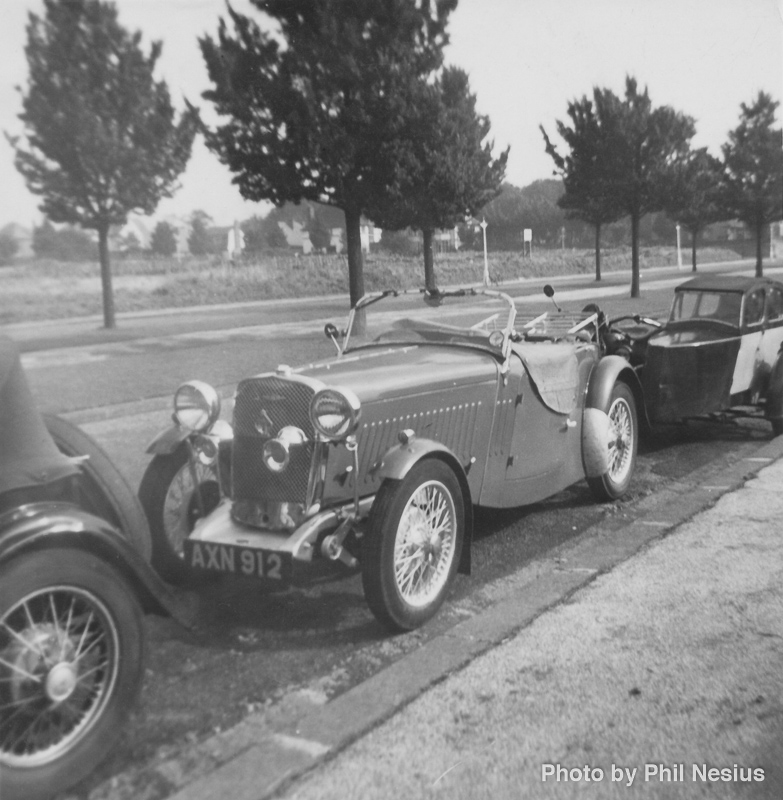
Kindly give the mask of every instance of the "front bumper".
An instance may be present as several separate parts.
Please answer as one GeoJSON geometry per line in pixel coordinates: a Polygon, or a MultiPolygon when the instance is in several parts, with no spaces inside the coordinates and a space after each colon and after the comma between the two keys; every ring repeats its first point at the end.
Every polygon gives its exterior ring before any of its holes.
{"type": "Polygon", "coordinates": [[[225,500],[208,516],[198,522],[189,538],[195,541],[287,554],[296,562],[311,562],[319,551],[319,543],[328,534],[347,521],[357,521],[368,514],[374,500],[373,494],[360,500],[357,509],[353,503],[321,511],[306,520],[290,533],[272,530],[264,530],[242,524],[234,520],[231,515],[231,500],[225,500]]]}

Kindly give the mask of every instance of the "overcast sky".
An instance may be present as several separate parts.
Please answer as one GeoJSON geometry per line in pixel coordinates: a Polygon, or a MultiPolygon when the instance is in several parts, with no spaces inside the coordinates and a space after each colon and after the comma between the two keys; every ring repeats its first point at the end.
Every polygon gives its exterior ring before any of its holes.
{"type": "MultiPolygon", "coordinates": [[[[551,161],[544,152],[539,124],[554,134],[555,119],[566,120],[567,103],[601,86],[622,94],[626,75],[634,75],[641,87],[647,86],[654,105],[669,105],[696,118],[695,146],[708,146],[715,156],[738,120],[741,102],[750,102],[761,89],[783,101],[783,0],[461,0],[451,19],[447,62],[467,70],[481,112],[489,115],[497,150],[510,144],[507,180],[519,187],[552,175],[551,161]]],[[[117,0],[121,24],[144,33],[146,47],[157,38],[164,43],[159,76],[166,80],[179,107],[183,96],[199,105],[207,80],[196,37],[216,33],[218,17],[226,12],[223,0],[117,0]]],[[[199,142],[175,197],[161,203],[155,216],[188,215],[195,209],[204,209],[220,225],[265,210],[240,198],[228,172],[199,142]]],[[[13,87],[25,84],[27,72],[23,49],[28,12],[42,10],[42,0],[3,0],[3,21],[0,31],[0,131],[19,134],[19,96],[13,87]]],[[[37,198],[29,194],[13,165],[13,152],[3,136],[0,141],[0,227],[11,220],[27,226],[40,221],[37,198]]],[[[232,0],[236,10],[253,13],[249,0],[232,0]]]]}

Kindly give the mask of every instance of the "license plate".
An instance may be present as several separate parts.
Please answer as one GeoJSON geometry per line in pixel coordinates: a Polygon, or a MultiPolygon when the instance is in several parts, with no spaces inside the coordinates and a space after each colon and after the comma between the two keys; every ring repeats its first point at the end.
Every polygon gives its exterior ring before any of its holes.
{"type": "Polygon", "coordinates": [[[292,567],[291,554],[252,548],[198,541],[186,540],[184,551],[186,563],[193,568],[232,574],[239,576],[252,577],[283,583],[290,582],[292,567]]]}

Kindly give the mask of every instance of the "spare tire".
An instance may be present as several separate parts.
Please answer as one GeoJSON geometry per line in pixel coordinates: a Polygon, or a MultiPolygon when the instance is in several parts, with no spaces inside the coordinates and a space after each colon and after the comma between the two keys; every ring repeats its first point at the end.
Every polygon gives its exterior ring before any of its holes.
{"type": "Polygon", "coordinates": [[[43,414],[48,431],[61,453],[70,457],[89,456],[80,464],[81,474],[79,481],[79,504],[86,510],[106,520],[118,528],[131,545],[149,562],[151,558],[152,548],[151,534],[145,513],[135,493],[106,453],[93,438],[77,426],[62,418],[51,414],[43,414]]]}

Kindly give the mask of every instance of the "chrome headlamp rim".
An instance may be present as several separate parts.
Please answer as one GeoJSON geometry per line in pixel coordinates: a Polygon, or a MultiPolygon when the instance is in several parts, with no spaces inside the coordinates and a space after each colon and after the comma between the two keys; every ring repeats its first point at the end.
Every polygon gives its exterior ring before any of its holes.
{"type": "Polygon", "coordinates": [[[185,382],[178,387],[174,395],[174,420],[182,428],[189,431],[200,433],[208,431],[217,420],[220,414],[221,406],[220,398],[215,388],[203,381],[194,380],[185,382]]]}
{"type": "Polygon", "coordinates": [[[351,435],[357,428],[361,414],[361,404],[355,393],[349,389],[342,387],[325,387],[315,393],[311,401],[309,410],[310,420],[314,429],[321,438],[330,441],[341,441],[351,435]],[[327,429],[321,425],[317,411],[320,404],[328,400],[338,403],[343,416],[344,422],[336,428],[327,429]]]}

